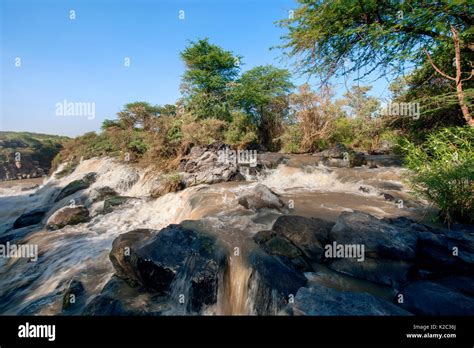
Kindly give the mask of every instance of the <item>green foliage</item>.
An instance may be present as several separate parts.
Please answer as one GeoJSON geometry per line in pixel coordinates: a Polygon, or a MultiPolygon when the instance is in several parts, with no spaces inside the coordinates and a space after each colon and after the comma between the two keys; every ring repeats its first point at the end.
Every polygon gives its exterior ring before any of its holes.
{"type": "Polygon", "coordinates": [[[474,223],[474,129],[470,127],[457,127],[455,128],[446,128],[429,135],[425,143],[419,146],[409,141],[404,142],[402,149],[406,155],[405,160],[406,166],[414,171],[411,180],[412,186],[415,191],[438,206],[443,220],[449,224],[456,221],[467,223],[474,223]]]}
{"type": "Polygon", "coordinates": [[[270,148],[273,148],[273,139],[278,137],[281,133],[283,119],[288,115],[288,94],[294,86],[290,81],[290,73],[284,69],[279,69],[270,65],[265,66],[258,66],[244,73],[238,81],[232,91],[232,99],[237,108],[243,111],[251,117],[252,121],[257,127],[262,144],[270,148]]]}
{"type": "Polygon", "coordinates": [[[224,136],[227,144],[235,146],[239,148],[245,148],[250,145],[258,142],[257,130],[252,122],[250,117],[246,114],[241,112],[233,112],[231,115],[232,119],[224,136]]]}
{"type": "Polygon", "coordinates": [[[395,1],[387,0],[342,0],[328,1],[298,0],[300,6],[295,10],[293,18],[279,22],[289,30],[284,37],[285,43],[282,47],[290,49],[289,55],[299,58],[300,68],[303,72],[321,75],[325,80],[333,75],[344,75],[363,70],[362,78],[379,68],[383,74],[402,70],[409,62],[418,64],[423,55],[419,47],[427,47],[435,49],[438,45],[443,45],[451,41],[450,32],[450,25],[457,27],[464,42],[473,42],[472,19],[468,12],[469,0],[450,0],[446,1],[416,0],[395,1]],[[348,60],[352,64],[343,64],[348,60]]]}
{"type": "Polygon", "coordinates": [[[211,118],[224,119],[228,119],[229,113],[229,105],[227,96],[230,84],[238,76],[240,61],[240,57],[232,55],[232,52],[224,50],[220,47],[209,43],[208,39],[202,39],[192,43],[181,53],[181,57],[185,63],[186,69],[183,79],[182,90],[184,97],[187,110],[191,111],[197,119],[211,118]]]}
{"type": "Polygon", "coordinates": [[[280,138],[282,145],[282,149],[284,153],[299,153],[303,152],[300,145],[303,138],[303,134],[301,129],[298,124],[294,124],[286,126],[286,127],[284,132],[280,138]]]}
{"type": "Polygon", "coordinates": [[[352,88],[343,95],[346,99],[346,104],[350,110],[349,115],[354,118],[369,120],[375,116],[377,111],[380,107],[380,103],[378,99],[374,97],[367,95],[371,88],[370,86],[352,86],[352,88]]]}

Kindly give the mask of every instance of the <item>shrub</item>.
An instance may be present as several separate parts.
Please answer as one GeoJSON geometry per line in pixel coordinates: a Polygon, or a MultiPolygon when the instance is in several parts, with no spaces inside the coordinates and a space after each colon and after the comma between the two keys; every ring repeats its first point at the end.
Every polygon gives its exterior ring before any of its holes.
{"type": "Polygon", "coordinates": [[[240,112],[233,112],[232,115],[232,119],[224,136],[227,144],[235,146],[242,149],[247,147],[251,144],[256,143],[258,139],[256,127],[252,123],[251,119],[245,114],[240,112]]]}
{"type": "Polygon", "coordinates": [[[474,128],[468,127],[455,127],[453,128],[446,128],[429,135],[425,143],[418,146],[406,140],[402,146],[402,150],[405,154],[405,162],[407,167],[414,171],[410,179],[414,191],[433,202],[439,207],[441,216],[448,225],[456,221],[464,223],[474,223],[474,128]]]}
{"type": "Polygon", "coordinates": [[[285,129],[284,133],[280,138],[282,145],[282,151],[285,153],[299,153],[303,152],[303,151],[300,145],[302,141],[303,137],[303,133],[301,129],[299,124],[295,124],[293,125],[288,125],[285,129]]]}

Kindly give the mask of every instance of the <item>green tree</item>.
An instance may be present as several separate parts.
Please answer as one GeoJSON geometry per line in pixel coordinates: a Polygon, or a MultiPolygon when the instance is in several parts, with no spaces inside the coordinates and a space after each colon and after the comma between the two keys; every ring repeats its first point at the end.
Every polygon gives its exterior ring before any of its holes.
{"type": "Polygon", "coordinates": [[[245,112],[256,126],[258,130],[262,144],[266,146],[272,146],[273,139],[279,136],[278,132],[281,131],[281,126],[283,121],[288,114],[289,94],[294,87],[290,80],[291,76],[287,69],[279,69],[271,65],[258,66],[244,73],[235,85],[232,91],[232,96],[234,105],[245,112]]]}
{"type": "Polygon", "coordinates": [[[346,104],[349,109],[349,115],[355,118],[363,120],[370,120],[376,113],[379,108],[380,104],[379,100],[377,98],[367,95],[371,88],[370,86],[352,86],[352,88],[344,94],[346,104]]]}
{"type": "Polygon", "coordinates": [[[449,76],[432,64],[432,72],[454,81],[456,85],[458,102],[467,123],[474,125],[465,101],[466,97],[462,88],[462,80],[471,76],[471,66],[462,66],[464,57],[468,56],[468,61],[473,62],[474,41],[473,14],[468,0],[444,0],[440,1],[422,0],[338,0],[330,1],[298,0],[300,5],[292,18],[281,22],[289,31],[285,38],[284,48],[290,48],[289,55],[299,57],[299,62],[304,72],[320,75],[324,81],[335,75],[343,75],[362,70],[363,74],[361,78],[377,70],[382,75],[390,75],[432,60],[431,55],[441,47],[450,47],[451,57],[455,59],[457,74],[449,76]],[[353,62],[348,66],[347,61],[353,62]]]}
{"type": "Polygon", "coordinates": [[[180,53],[186,67],[181,88],[185,101],[185,107],[198,119],[212,118],[221,119],[228,119],[230,114],[228,99],[228,92],[231,87],[231,83],[238,75],[240,67],[240,57],[234,55],[232,52],[223,50],[221,47],[209,43],[208,39],[203,39],[193,42],[180,53]]]}
{"type": "Polygon", "coordinates": [[[127,128],[143,128],[143,130],[148,131],[152,130],[154,124],[155,118],[159,116],[160,110],[158,106],[153,106],[146,102],[133,102],[125,105],[124,109],[117,114],[120,123],[124,125],[127,128]]]}

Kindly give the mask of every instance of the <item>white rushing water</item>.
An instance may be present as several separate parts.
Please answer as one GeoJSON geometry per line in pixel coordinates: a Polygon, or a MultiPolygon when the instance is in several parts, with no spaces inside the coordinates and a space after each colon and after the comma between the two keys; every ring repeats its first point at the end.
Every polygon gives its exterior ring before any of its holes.
{"type": "MultiPolygon", "coordinates": [[[[185,220],[201,220],[217,233],[222,240],[230,246],[238,245],[239,241],[261,230],[269,229],[276,217],[256,219],[260,215],[246,212],[238,203],[238,195],[244,192],[251,192],[257,182],[227,183],[195,186],[176,193],[169,193],[157,199],[150,199],[149,195],[157,179],[150,170],[136,168],[109,158],[94,158],[81,163],[72,174],[60,179],[48,178],[36,191],[22,191],[8,190],[0,191],[0,237],[16,232],[11,230],[12,223],[23,213],[46,206],[51,206],[49,215],[72,200],[88,207],[94,216],[89,222],[63,228],[56,231],[47,231],[34,226],[18,230],[22,235],[22,243],[37,244],[40,255],[37,262],[30,262],[25,259],[0,259],[0,313],[7,314],[31,313],[40,314],[56,314],[61,312],[62,291],[73,277],[81,277],[90,298],[99,293],[114,272],[108,257],[113,240],[123,233],[139,228],[160,229],[172,223],[179,223],[185,220]],[[135,198],[108,214],[98,214],[102,203],[92,203],[96,189],[105,186],[114,189],[121,195],[135,198]],[[97,172],[97,180],[87,189],[76,193],[56,203],[52,202],[60,189],[90,172],[97,172]]],[[[379,209],[382,215],[387,212],[378,196],[377,182],[391,182],[402,187],[397,169],[379,169],[366,176],[367,170],[352,170],[351,174],[343,176],[344,169],[332,170],[325,167],[311,167],[295,168],[281,165],[276,169],[271,171],[257,180],[287,198],[306,199],[305,193],[312,202],[323,194],[344,194],[362,200],[372,195],[374,209],[379,209]],[[371,189],[369,193],[363,193],[358,189],[362,185],[371,189]]],[[[220,291],[219,310],[210,309],[208,314],[243,314],[248,313],[247,282],[251,271],[243,264],[230,261],[230,272],[223,281],[227,290],[220,291]]],[[[318,209],[342,211],[347,197],[335,195],[336,203],[326,202],[318,203],[318,209]]]]}

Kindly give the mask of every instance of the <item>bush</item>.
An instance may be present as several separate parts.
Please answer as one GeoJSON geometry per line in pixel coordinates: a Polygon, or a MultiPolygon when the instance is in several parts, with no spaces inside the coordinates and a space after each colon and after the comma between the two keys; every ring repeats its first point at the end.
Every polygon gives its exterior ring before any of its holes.
{"type": "Polygon", "coordinates": [[[282,151],[285,153],[299,153],[303,152],[303,151],[300,145],[303,137],[303,133],[298,123],[293,125],[288,125],[285,129],[284,133],[279,139],[282,144],[282,151]]]}
{"type": "Polygon", "coordinates": [[[224,140],[224,133],[228,126],[228,123],[225,121],[212,118],[202,120],[198,120],[189,123],[185,122],[184,123],[181,128],[183,137],[183,144],[204,145],[208,145],[214,142],[224,140]]]}
{"type": "Polygon", "coordinates": [[[407,141],[402,145],[402,150],[405,154],[405,162],[407,167],[414,171],[410,178],[413,189],[422,196],[433,202],[439,207],[441,217],[448,225],[456,221],[464,223],[474,223],[474,128],[468,127],[446,128],[429,135],[425,143],[419,146],[407,141]]]}
{"type": "Polygon", "coordinates": [[[251,120],[246,114],[239,112],[233,112],[232,115],[232,119],[225,134],[225,140],[227,144],[235,146],[240,149],[245,148],[254,143],[258,142],[257,130],[255,126],[253,125],[251,120]]]}

